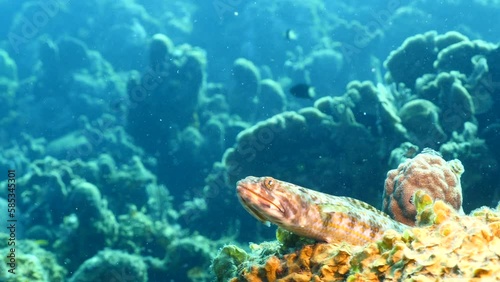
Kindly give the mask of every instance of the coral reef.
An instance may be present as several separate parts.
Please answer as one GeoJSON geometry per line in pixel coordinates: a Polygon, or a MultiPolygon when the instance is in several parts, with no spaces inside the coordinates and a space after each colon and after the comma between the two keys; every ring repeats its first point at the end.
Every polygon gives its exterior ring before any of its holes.
{"type": "MultiPolygon", "coordinates": [[[[225,243],[260,240],[272,237],[273,230],[244,218],[243,209],[235,209],[234,181],[249,175],[268,174],[329,193],[354,197],[376,205],[383,199],[377,185],[383,183],[386,171],[415,156],[417,148],[432,147],[447,160],[457,158],[469,169],[461,178],[466,211],[481,205],[495,206],[500,198],[500,110],[500,47],[495,42],[500,23],[493,20],[500,11],[499,1],[441,1],[429,5],[429,1],[373,1],[369,3],[313,0],[296,3],[291,0],[260,1],[154,1],[49,1],[29,0],[21,1],[0,1],[0,167],[17,169],[17,204],[20,274],[15,279],[22,281],[111,280],[162,281],[213,281],[207,269],[218,247],[225,243]],[[314,87],[318,100],[295,98],[288,89],[302,82],[314,87]],[[138,275],[106,274],[96,262],[118,273],[120,268],[138,275]]],[[[219,264],[217,271],[224,280],[236,275],[243,261],[254,261],[277,271],[265,278],[272,281],[285,271],[280,262],[281,256],[309,243],[280,231],[280,244],[252,245],[252,254],[245,255],[229,246],[221,250],[226,262],[219,264]]],[[[349,271],[341,257],[356,251],[345,245],[338,250],[339,272],[349,271]]],[[[306,249],[295,257],[289,256],[289,268],[294,268],[312,249],[306,249]]],[[[254,266],[247,278],[263,277],[260,269],[254,266]]],[[[408,191],[397,204],[410,207],[408,191]]],[[[4,193],[0,193],[1,211],[9,204],[4,193]]],[[[314,277],[295,273],[289,277],[314,277]]],[[[322,247],[312,253],[333,247],[322,247]]],[[[14,279],[4,275],[0,280],[14,279]]]]}
{"type": "Polygon", "coordinates": [[[30,240],[19,240],[15,246],[8,246],[9,239],[9,235],[4,233],[0,233],[0,241],[2,242],[0,246],[0,251],[3,254],[9,254],[11,249],[15,247],[15,256],[17,264],[15,268],[15,274],[9,273],[8,269],[12,268],[10,258],[6,256],[4,256],[0,265],[0,281],[19,282],[23,282],[27,281],[34,282],[61,282],[66,281],[67,270],[58,261],[56,255],[52,252],[45,250],[42,246],[47,244],[47,241],[43,240],[32,241],[30,240]]]}
{"type": "Polygon", "coordinates": [[[166,35],[156,34],[151,40],[149,47],[149,66],[140,77],[136,74],[130,77],[127,87],[128,99],[131,103],[128,115],[128,130],[147,151],[152,151],[157,144],[160,137],[167,138],[175,137],[176,132],[183,129],[193,123],[195,111],[202,87],[205,82],[205,75],[206,55],[202,49],[186,45],[174,46],[172,42],[166,35]],[[149,133],[152,140],[145,144],[141,137],[149,133]],[[155,128],[156,132],[150,132],[142,125],[148,123],[152,124],[147,128],[155,128]],[[169,128],[166,121],[171,121],[176,125],[174,130],[169,128]],[[145,117],[141,114],[145,111],[150,112],[151,116],[145,117]]]}
{"type": "Polygon", "coordinates": [[[179,5],[161,4],[162,8],[168,10],[170,13],[158,13],[159,9],[156,5],[106,2],[68,3],[50,2],[42,5],[35,1],[27,1],[26,5],[22,5],[18,10],[11,24],[5,26],[9,31],[10,46],[19,57],[24,57],[21,69],[24,75],[37,63],[32,53],[36,53],[36,46],[39,42],[39,37],[52,36],[56,38],[62,35],[70,34],[85,42],[90,46],[98,46],[100,52],[119,70],[127,69],[142,68],[145,55],[142,51],[142,47],[147,44],[148,36],[160,31],[167,32],[175,36],[179,36],[185,33],[180,25],[174,24],[172,12],[180,13],[179,5]],[[110,10],[116,11],[113,16],[108,15],[110,10]],[[42,27],[44,36],[40,36],[39,31],[42,27]],[[106,30],[99,29],[103,26],[107,26],[106,30]],[[38,17],[39,21],[32,19],[38,17]]]}
{"type": "Polygon", "coordinates": [[[261,120],[272,117],[273,115],[281,113],[286,110],[287,100],[281,84],[269,78],[262,79],[261,70],[251,61],[243,58],[239,58],[234,61],[232,69],[232,81],[225,96],[227,101],[231,106],[228,112],[229,113],[248,122],[261,120]]]}
{"type": "Polygon", "coordinates": [[[101,154],[106,154],[111,155],[115,162],[121,163],[128,162],[131,156],[138,156],[142,157],[145,155],[143,149],[137,146],[114,115],[109,114],[105,114],[94,120],[90,120],[84,116],[80,117],[77,121],[79,125],[72,128],[73,130],[62,136],[50,140],[44,148],[47,155],[59,159],[75,160],[79,159],[83,161],[87,161],[99,158],[101,154]]]}
{"type": "Polygon", "coordinates": [[[389,168],[394,169],[396,168],[402,163],[408,159],[412,158],[416,156],[419,150],[418,146],[415,145],[409,142],[403,142],[400,146],[392,150],[388,161],[389,167],[389,168]]]}
{"type": "Polygon", "coordinates": [[[284,63],[291,81],[306,82],[314,86],[316,94],[320,97],[331,95],[335,95],[343,91],[342,86],[337,84],[336,82],[342,74],[341,71],[344,66],[344,59],[341,53],[335,50],[329,49],[322,49],[318,50],[314,50],[309,54],[295,54],[291,52],[288,54],[289,59],[284,63]]]}
{"type": "MultiPolygon", "coordinates": [[[[465,86],[463,82],[466,79],[461,75],[454,72],[450,73],[444,72],[440,72],[437,76],[427,75],[423,77],[417,82],[419,91],[418,90],[418,95],[435,103],[442,110],[441,121],[436,121],[436,123],[441,124],[444,131],[451,134],[454,131],[461,131],[465,122],[474,121],[475,107],[471,96],[465,86]]],[[[434,139],[439,140],[436,136],[434,139]]]]}
{"type": "Polygon", "coordinates": [[[202,182],[202,176],[181,180],[174,176],[189,169],[202,170],[209,165],[212,160],[199,157],[209,150],[209,145],[200,132],[200,125],[197,107],[206,79],[206,54],[202,49],[186,44],[175,46],[167,36],[161,34],[157,34],[152,37],[149,48],[149,66],[141,75],[134,73],[130,78],[127,85],[128,101],[127,131],[146,152],[156,157],[160,168],[169,168],[169,173],[159,173],[159,180],[168,186],[179,187],[192,187],[202,182]]]}
{"type": "Polygon", "coordinates": [[[413,197],[416,191],[424,191],[430,195],[435,200],[439,199],[452,205],[458,211],[463,213],[462,204],[462,189],[460,181],[460,177],[464,170],[462,163],[456,159],[447,162],[436,152],[430,149],[424,149],[421,153],[416,156],[401,163],[397,168],[389,171],[385,183],[382,210],[398,221],[410,225],[415,225],[415,218],[417,214],[416,208],[413,202],[413,197]]]}
{"type": "MultiPolygon", "coordinates": [[[[0,91],[2,94],[0,98],[0,111],[3,113],[0,117],[0,125],[5,128],[15,128],[19,125],[17,107],[15,102],[16,96],[16,91],[19,86],[17,64],[9,55],[6,51],[0,48],[0,91]]],[[[1,138],[2,143],[9,142],[6,138],[1,138]]],[[[19,134],[12,134],[16,138],[19,134]]]]}
{"type": "MultiPolygon", "coordinates": [[[[79,159],[73,161],[61,160],[50,157],[42,158],[33,162],[30,167],[31,172],[24,175],[18,179],[19,184],[31,188],[24,191],[23,200],[18,202],[18,207],[25,211],[25,222],[30,224],[35,222],[56,226],[62,222],[62,218],[68,213],[72,213],[77,206],[81,207],[82,203],[76,200],[68,202],[70,198],[84,196],[87,192],[90,199],[85,196],[85,200],[107,198],[106,203],[113,211],[120,214],[128,211],[128,205],[135,205],[140,208],[145,207],[150,197],[155,196],[150,190],[157,186],[156,179],[138,158],[133,157],[130,163],[117,164],[117,161],[107,154],[102,154],[97,157],[86,162],[79,159]],[[81,193],[72,194],[77,187],[81,193]],[[86,187],[90,189],[81,188],[86,187]]],[[[92,203],[84,201],[88,206],[92,203]]],[[[168,201],[163,203],[168,206],[168,201]]]]}
{"type": "Polygon", "coordinates": [[[31,97],[19,100],[19,110],[20,120],[30,125],[30,134],[35,137],[43,137],[49,139],[60,137],[79,125],[79,117],[83,116],[92,121],[98,119],[105,113],[113,115],[117,125],[124,125],[125,117],[125,112],[115,108],[115,102],[126,99],[126,90],[124,81],[115,71],[110,63],[104,59],[98,51],[92,50],[83,42],[72,37],[66,36],[55,42],[48,40],[39,46],[40,52],[33,52],[39,56],[40,63],[36,65],[33,76],[25,80],[19,85],[23,93],[29,93],[31,97]],[[41,102],[46,108],[38,107],[41,102]]]}
{"type": "Polygon", "coordinates": [[[61,225],[66,228],[68,234],[55,240],[54,247],[62,257],[71,258],[71,263],[68,263],[67,267],[73,269],[92,256],[107,246],[109,246],[116,240],[118,232],[118,224],[114,214],[108,208],[98,188],[94,185],[90,183],[76,179],[71,181],[70,192],[65,200],[68,202],[66,213],[73,211],[71,214],[66,214],[65,220],[61,225]],[[90,245],[84,242],[94,242],[90,245]]]}
{"type": "MultiPolygon", "coordinates": [[[[204,193],[211,194],[210,190],[219,192],[232,185],[238,179],[248,175],[275,175],[303,185],[327,192],[335,186],[335,194],[343,194],[344,187],[349,187],[349,195],[368,201],[379,196],[374,192],[370,195],[365,189],[372,186],[357,185],[358,178],[344,178],[343,160],[356,165],[360,164],[358,157],[367,162],[380,164],[387,163],[387,156],[389,152],[403,142],[410,142],[420,148],[428,147],[451,154],[457,154],[475,168],[480,161],[476,154],[484,154],[483,158],[491,159],[487,153],[489,149],[481,141],[481,134],[477,134],[474,140],[457,139],[453,137],[467,131],[466,124],[479,124],[477,132],[481,132],[481,124],[477,118],[476,104],[480,105],[482,115],[492,117],[486,124],[496,119],[487,105],[491,94],[484,92],[485,83],[469,83],[489,77],[491,70],[489,58],[494,58],[492,45],[475,42],[481,46],[477,54],[469,54],[471,70],[467,73],[436,67],[446,61],[453,65],[453,56],[444,55],[440,57],[441,51],[452,52],[453,46],[470,40],[456,31],[440,35],[435,32],[430,32],[408,40],[399,49],[389,56],[386,62],[388,70],[387,79],[392,85],[374,84],[370,82],[351,81],[348,85],[344,95],[335,97],[322,97],[315,102],[314,107],[327,116],[319,115],[310,108],[303,108],[293,112],[279,114],[247,129],[239,135],[234,146],[226,151],[221,165],[226,171],[223,175],[211,176],[206,179],[217,179],[218,185],[208,182],[204,193]],[[338,157],[332,162],[333,166],[316,169],[333,154],[338,157]],[[408,61],[407,52],[423,60],[422,65],[408,61]],[[359,147],[342,148],[342,144],[358,145],[360,139],[367,143],[359,147]],[[322,144],[316,145],[316,138],[333,146],[322,149],[322,144]],[[301,120],[300,116],[307,117],[305,124],[292,125],[301,120]],[[347,136],[358,136],[355,143],[348,140],[347,136]],[[311,173],[317,176],[313,181],[308,177],[311,173]],[[474,151],[464,150],[474,144],[474,151]],[[302,151],[308,151],[306,156],[299,156],[302,151]],[[450,146],[449,141],[456,142],[456,147],[450,146]],[[311,164],[295,166],[311,160],[311,164]],[[303,144],[309,144],[307,150],[303,149],[303,144]],[[363,150],[369,147],[374,149],[369,152],[363,150]],[[317,132],[316,120],[321,126],[317,132]],[[314,155],[318,155],[318,161],[313,161],[314,155]],[[325,135],[325,128],[332,133],[325,135]],[[392,72],[402,78],[391,76],[392,72]],[[286,160],[280,161],[284,155],[286,160]]],[[[493,165],[481,170],[488,173],[484,176],[474,169],[465,177],[464,190],[468,194],[471,186],[490,187],[488,180],[499,169],[493,165]]],[[[488,132],[489,142],[496,140],[494,126],[488,132]]],[[[349,169],[364,174],[362,169],[349,169]]],[[[211,197],[206,197],[211,205],[211,197]]],[[[493,83],[490,90],[494,91],[493,83]]]]}
{"type": "MultiPolygon", "coordinates": [[[[136,259],[143,259],[146,264],[149,277],[153,277],[160,280],[165,277],[175,277],[181,281],[194,280],[203,280],[207,279],[206,274],[203,270],[208,268],[212,257],[216,253],[217,247],[223,246],[225,239],[219,242],[210,240],[207,238],[198,234],[190,234],[173,220],[178,217],[172,214],[162,220],[156,220],[154,217],[139,210],[132,208],[128,213],[118,216],[118,220],[119,226],[117,240],[109,247],[118,250],[126,251],[127,253],[137,255],[136,259]]],[[[170,213],[177,213],[173,210],[166,210],[170,213]]],[[[168,209],[167,205],[162,208],[168,209]]]]}
{"type": "Polygon", "coordinates": [[[498,201],[495,192],[490,191],[499,191],[495,188],[498,182],[498,178],[496,174],[499,159],[495,157],[493,151],[497,148],[494,146],[487,146],[484,140],[478,137],[478,125],[469,122],[465,122],[463,132],[454,132],[449,141],[441,145],[440,152],[445,159],[460,159],[464,166],[467,167],[467,172],[462,175],[461,180],[464,196],[467,200],[463,205],[464,209],[469,211],[475,207],[483,205],[495,206],[498,201]],[[477,195],[490,195],[483,197],[478,197],[477,195]]]}
{"type": "Polygon", "coordinates": [[[484,41],[478,40],[471,41],[465,36],[457,32],[450,32],[440,35],[433,31],[408,38],[401,47],[391,53],[385,63],[388,72],[385,79],[389,82],[402,83],[407,87],[415,91],[417,97],[431,101],[439,108],[440,124],[446,133],[463,130],[463,122],[476,120],[474,116],[476,112],[484,115],[492,105],[491,93],[496,91],[496,85],[491,83],[492,73],[489,66],[493,65],[498,59],[495,55],[496,46],[484,41]],[[408,56],[419,56],[420,63],[408,60],[408,56]]]}
{"type": "Polygon", "coordinates": [[[255,97],[260,91],[260,83],[261,77],[258,68],[250,61],[243,58],[238,58],[233,65],[233,77],[234,81],[227,97],[228,103],[235,106],[231,107],[232,112],[236,113],[240,116],[246,118],[250,118],[257,107],[255,97]]]}
{"type": "Polygon", "coordinates": [[[416,99],[404,104],[398,113],[403,125],[408,131],[409,139],[418,146],[423,146],[436,147],[437,145],[446,141],[447,137],[442,128],[439,121],[439,108],[429,101],[422,99],[416,99]]]}
{"type": "Polygon", "coordinates": [[[5,93],[7,97],[13,97],[18,84],[18,78],[17,67],[16,63],[9,55],[5,50],[0,49],[0,89],[5,93]]]}
{"type": "Polygon", "coordinates": [[[403,83],[408,87],[413,88],[415,83],[416,79],[427,73],[433,72],[433,63],[437,57],[437,53],[434,47],[434,37],[436,36],[436,32],[428,32],[428,33],[416,35],[405,40],[401,47],[391,52],[384,64],[388,71],[386,75],[386,80],[390,82],[403,83]]]}
{"type": "Polygon", "coordinates": [[[121,251],[115,250],[105,250],[101,251],[93,257],[85,261],[72,276],[68,281],[73,282],[77,282],[94,281],[98,282],[115,281],[131,281],[144,282],[148,281],[148,276],[146,264],[144,262],[139,256],[131,255],[121,251]]]}
{"type": "Polygon", "coordinates": [[[367,186],[361,184],[365,179],[352,174],[351,168],[354,162],[358,165],[358,175],[363,173],[365,162],[360,160],[360,152],[366,153],[363,157],[367,159],[375,158],[369,148],[373,147],[375,142],[370,134],[363,126],[348,118],[343,120],[328,115],[315,108],[306,108],[296,112],[287,112],[280,114],[243,131],[238,135],[236,146],[225,152],[224,161],[228,170],[229,182],[233,183],[247,175],[272,175],[302,183],[307,187],[315,187],[319,190],[326,190],[331,187],[336,187],[337,194],[344,194],[343,187],[348,183],[352,193],[357,190],[355,187],[367,186]],[[318,177],[312,179],[307,177],[311,172],[318,177]],[[341,154],[345,159],[332,160],[341,154]],[[307,152],[302,149],[305,144],[308,148],[307,152]],[[336,183],[330,183],[334,178],[336,183]],[[295,165],[290,167],[291,162],[295,165]],[[331,175],[335,172],[335,176],[331,175]]]}
{"type": "MultiPolygon", "coordinates": [[[[171,277],[184,281],[188,279],[209,279],[201,269],[207,268],[215,251],[224,242],[212,241],[199,234],[191,234],[181,227],[177,222],[183,209],[174,210],[171,196],[166,188],[157,184],[156,177],[145,167],[140,158],[131,156],[131,163],[117,163],[110,155],[102,154],[97,159],[66,161],[48,157],[33,162],[30,167],[32,172],[19,178],[18,184],[29,188],[23,191],[23,200],[18,202],[18,215],[23,219],[19,225],[18,234],[40,243],[55,254],[58,259],[65,262],[62,271],[77,271],[73,279],[87,279],[90,270],[86,270],[93,261],[103,256],[99,252],[107,248],[112,248],[136,259],[147,256],[145,271],[155,277],[171,277]],[[183,252],[182,256],[172,255],[183,252]],[[24,231],[21,224],[25,224],[24,231]]],[[[125,275],[117,271],[102,272],[93,268],[96,275],[125,275]]],[[[55,278],[51,280],[35,280],[42,274],[23,274],[18,277],[30,276],[33,281],[60,281],[55,278]]],[[[32,271],[45,273],[47,266],[33,266],[32,271]]],[[[20,254],[19,261],[28,265],[37,263],[24,261],[24,256],[20,254]]],[[[29,241],[20,244],[36,244],[29,241]]],[[[29,254],[37,254],[33,250],[29,250],[29,254]]]]}
{"type": "Polygon", "coordinates": [[[212,263],[211,268],[214,272],[220,281],[227,281],[231,278],[237,276],[238,272],[238,265],[241,265],[244,261],[248,259],[248,254],[242,249],[234,245],[227,245],[220,249],[212,263]]]}
{"type": "Polygon", "coordinates": [[[287,100],[284,92],[280,84],[272,79],[264,79],[260,81],[260,90],[257,95],[257,99],[258,105],[256,111],[256,120],[263,120],[271,117],[277,114],[284,112],[287,107],[287,100]]]}
{"type": "Polygon", "coordinates": [[[0,151],[0,165],[3,167],[15,167],[22,171],[28,171],[31,164],[32,160],[39,159],[43,158],[46,153],[46,140],[43,138],[35,138],[25,133],[21,133],[19,137],[15,139],[10,146],[0,151]]]}
{"type": "Polygon", "coordinates": [[[392,101],[408,134],[404,141],[408,141],[421,148],[430,147],[451,158],[459,158],[471,169],[463,177],[462,187],[465,195],[469,194],[472,202],[466,207],[467,211],[476,206],[488,203],[493,205],[499,200],[496,192],[491,200],[487,195],[492,195],[488,191],[496,191],[499,184],[495,177],[499,170],[495,143],[498,135],[498,114],[493,109],[499,104],[494,93],[498,93],[498,70],[496,66],[499,59],[497,46],[481,40],[472,40],[457,31],[449,32],[441,35],[433,31],[411,37],[387,58],[385,64],[388,70],[386,77],[387,81],[407,85],[403,87],[398,86],[392,101]],[[422,63],[414,64],[407,60],[405,55],[423,57],[422,63]],[[409,90],[412,95],[401,95],[409,90]]]}
{"type": "MultiPolygon", "coordinates": [[[[236,181],[249,175],[272,175],[282,179],[324,192],[339,195],[347,195],[375,205],[380,195],[372,183],[382,183],[386,170],[383,165],[373,167],[373,164],[384,164],[386,151],[405,140],[406,133],[395,108],[391,106],[390,97],[391,93],[384,88],[379,88],[370,82],[353,81],[347,87],[345,95],[337,97],[323,97],[314,102],[314,106],[278,114],[243,130],[237,135],[236,144],[226,150],[221,163],[215,165],[212,172],[206,179],[206,185],[201,194],[209,210],[217,210],[226,216],[230,210],[235,219],[238,214],[233,212],[232,196],[229,192],[236,181]]],[[[214,217],[197,214],[198,219],[197,224],[214,226],[214,217]]],[[[241,236],[248,236],[242,232],[241,236]]]]}
{"type": "MultiPolygon", "coordinates": [[[[233,264],[228,264],[227,268],[236,268],[240,271],[230,281],[335,281],[339,280],[354,281],[406,280],[411,278],[417,281],[424,281],[436,279],[500,279],[500,202],[495,210],[484,207],[474,211],[468,216],[458,214],[455,209],[440,200],[433,201],[431,196],[421,190],[414,194],[414,202],[418,213],[416,226],[400,234],[392,230],[386,231],[382,239],[361,247],[355,247],[345,244],[322,244],[306,245],[292,252],[282,255],[274,249],[269,253],[262,253],[261,248],[252,248],[259,251],[248,255],[242,255],[240,250],[237,256],[226,251],[224,257],[231,256],[233,264]]],[[[217,273],[218,281],[226,281],[219,275],[228,273],[217,273]]],[[[216,257],[214,262],[221,258],[216,257]]]]}
{"type": "Polygon", "coordinates": [[[272,175],[324,191],[336,187],[336,194],[343,194],[342,189],[349,183],[350,195],[356,195],[361,188],[369,186],[360,184],[365,180],[351,174],[355,171],[357,175],[368,175],[363,172],[364,163],[379,162],[379,156],[370,148],[380,148],[385,140],[374,138],[386,133],[398,140],[403,139],[405,132],[398,118],[390,107],[383,106],[387,102],[372,83],[354,81],[348,85],[346,93],[339,97],[324,97],[317,100],[314,107],[304,108],[296,112],[284,112],[257,124],[243,131],[238,135],[235,146],[226,151],[223,161],[226,167],[229,185],[248,175],[272,175]],[[317,176],[314,180],[308,177],[312,173],[317,176]],[[353,164],[359,167],[353,170],[353,164]],[[309,150],[304,151],[304,144],[309,150]]]}

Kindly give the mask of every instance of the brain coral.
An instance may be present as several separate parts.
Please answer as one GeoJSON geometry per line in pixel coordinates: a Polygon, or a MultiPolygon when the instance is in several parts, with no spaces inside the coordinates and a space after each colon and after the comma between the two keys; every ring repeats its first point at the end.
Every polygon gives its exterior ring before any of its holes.
{"type": "Polygon", "coordinates": [[[418,212],[417,227],[409,229],[402,234],[390,230],[385,233],[382,239],[358,248],[345,244],[322,244],[307,245],[283,256],[278,254],[270,255],[262,263],[257,259],[239,265],[240,273],[229,281],[353,281],[410,281],[433,281],[454,279],[489,279],[493,281],[500,279],[500,203],[496,209],[482,208],[474,211],[468,216],[460,215],[450,206],[440,200],[434,202],[430,196],[422,191],[415,193],[415,202],[418,212]]]}
{"type": "Polygon", "coordinates": [[[395,219],[408,225],[414,225],[417,212],[413,200],[414,193],[418,190],[423,190],[430,195],[434,199],[441,199],[450,204],[457,210],[462,210],[462,190],[460,182],[460,177],[464,170],[463,166],[459,160],[454,160],[447,162],[436,152],[430,149],[424,149],[421,153],[411,159],[406,160],[395,169],[389,171],[385,183],[385,187],[383,201],[383,211],[387,213],[395,219]]]}

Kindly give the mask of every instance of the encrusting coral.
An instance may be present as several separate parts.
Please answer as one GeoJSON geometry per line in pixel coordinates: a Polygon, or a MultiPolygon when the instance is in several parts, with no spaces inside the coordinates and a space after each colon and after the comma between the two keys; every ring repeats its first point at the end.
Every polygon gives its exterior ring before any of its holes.
{"type": "Polygon", "coordinates": [[[415,223],[415,217],[417,213],[413,200],[413,196],[417,190],[422,190],[429,194],[433,199],[440,199],[452,205],[458,211],[463,213],[462,206],[462,190],[460,181],[460,177],[464,170],[463,166],[460,161],[456,159],[447,162],[436,152],[430,149],[424,149],[420,154],[400,164],[397,169],[390,170],[387,175],[384,192],[382,210],[398,221],[413,226],[415,223]]]}
{"type": "Polygon", "coordinates": [[[435,279],[469,278],[474,279],[500,279],[500,204],[494,209],[483,207],[472,212],[469,216],[461,215],[452,207],[441,200],[434,201],[427,193],[420,189],[413,197],[417,212],[417,227],[410,228],[401,234],[392,230],[386,231],[382,239],[357,248],[347,244],[328,244],[320,243],[306,246],[282,256],[277,253],[268,255],[262,263],[262,250],[254,247],[260,254],[251,253],[246,262],[236,265],[241,272],[229,281],[378,281],[386,280],[399,281],[410,279],[414,281],[436,281],[435,279]]]}

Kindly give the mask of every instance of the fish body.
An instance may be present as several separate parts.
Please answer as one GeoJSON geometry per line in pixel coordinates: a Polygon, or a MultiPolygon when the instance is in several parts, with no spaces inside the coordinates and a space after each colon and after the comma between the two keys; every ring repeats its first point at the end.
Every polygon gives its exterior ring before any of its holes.
{"type": "Polygon", "coordinates": [[[290,93],[294,96],[299,98],[308,99],[313,99],[316,95],[314,87],[304,83],[300,83],[295,85],[290,88],[290,93]]]}
{"type": "Polygon", "coordinates": [[[352,198],[335,196],[304,188],[294,184],[278,180],[271,177],[256,177],[250,176],[237,182],[237,195],[244,208],[259,220],[265,223],[270,222],[298,235],[330,243],[346,242],[355,245],[363,245],[381,238],[385,231],[391,229],[401,232],[409,227],[394,220],[389,216],[368,204],[352,198]]]}
{"type": "Polygon", "coordinates": [[[287,29],[285,33],[285,38],[289,41],[294,41],[298,39],[298,36],[296,32],[292,29],[287,29]]]}

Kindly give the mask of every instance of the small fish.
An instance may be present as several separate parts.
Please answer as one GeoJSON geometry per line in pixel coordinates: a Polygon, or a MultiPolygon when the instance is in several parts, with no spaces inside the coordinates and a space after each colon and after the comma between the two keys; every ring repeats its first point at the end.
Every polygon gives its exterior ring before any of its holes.
{"type": "Polygon", "coordinates": [[[285,33],[285,38],[289,41],[294,41],[298,39],[298,34],[292,29],[287,29],[285,33]]]}
{"type": "Polygon", "coordinates": [[[308,99],[312,99],[316,96],[315,92],[314,87],[311,86],[305,83],[299,83],[290,88],[290,93],[294,96],[300,98],[308,99]]]}
{"type": "Polygon", "coordinates": [[[250,176],[237,182],[237,195],[244,208],[257,219],[266,224],[273,223],[284,229],[301,236],[327,242],[345,242],[355,245],[362,245],[380,239],[385,231],[391,229],[401,232],[410,227],[392,219],[387,215],[368,204],[352,198],[334,196],[308,189],[269,177],[256,177],[250,176]]]}
{"type": "Polygon", "coordinates": [[[49,245],[49,241],[44,239],[38,239],[33,242],[38,245],[39,246],[40,246],[44,247],[49,245]]]}
{"type": "Polygon", "coordinates": [[[418,152],[418,147],[412,144],[411,144],[406,148],[406,152],[404,153],[404,157],[407,158],[412,158],[416,156],[418,152]]]}

